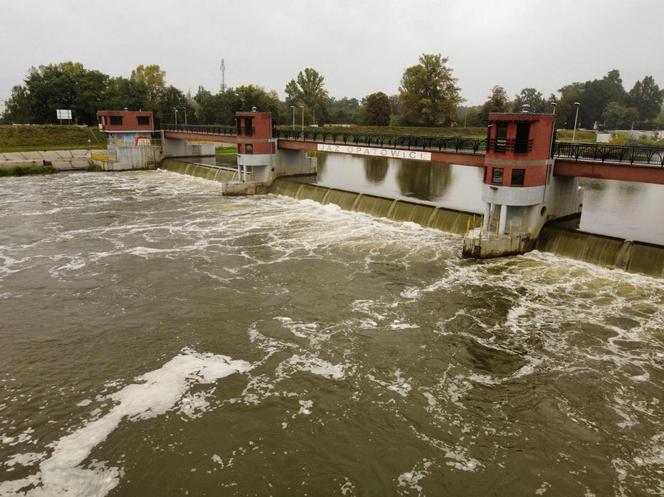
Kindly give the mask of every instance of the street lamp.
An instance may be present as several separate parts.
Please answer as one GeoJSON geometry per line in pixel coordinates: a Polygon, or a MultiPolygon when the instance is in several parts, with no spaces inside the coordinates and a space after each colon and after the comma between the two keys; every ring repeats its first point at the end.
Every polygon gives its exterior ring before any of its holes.
{"type": "Polygon", "coordinates": [[[576,101],[578,102],[574,102],[575,107],[576,105],[576,110],[575,117],[573,133],[572,141],[574,144],[575,140],[575,137],[577,126],[579,110],[580,106],[580,102],[576,101]]]}
{"type": "Polygon", "coordinates": [[[174,110],[174,123],[177,127],[177,112],[178,112],[177,108],[172,109],[174,110]]]}
{"type": "Polygon", "coordinates": [[[294,132],[295,126],[295,107],[296,106],[292,105],[290,107],[292,110],[292,129],[294,132]]]}
{"type": "Polygon", "coordinates": [[[186,127],[187,123],[187,108],[185,105],[184,110],[184,124],[186,127]]]}
{"type": "Polygon", "coordinates": [[[304,139],[304,106],[301,106],[301,127],[302,139],[304,139]]]}

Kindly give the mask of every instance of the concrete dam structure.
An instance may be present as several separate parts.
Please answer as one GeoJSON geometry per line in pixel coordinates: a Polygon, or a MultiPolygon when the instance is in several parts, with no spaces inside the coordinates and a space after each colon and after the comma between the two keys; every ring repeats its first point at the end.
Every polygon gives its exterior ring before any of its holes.
{"type": "MultiPolygon", "coordinates": [[[[311,200],[325,205],[334,204],[345,210],[403,222],[412,222],[426,228],[436,229],[462,236],[483,226],[483,215],[443,208],[428,203],[389,198],[322,186],[305,182],[300,179],[278,178],[263,192],[302,200],[311,200]]],[[[541,251],[609,268],[614,268],[656,277],[664,277],[664,247],[656,245],[581,232],[570,226],[569,221],[562,220],[558,222],[551,222],[543,226],[532,248],[541,251]]],[[[238,174],[234,169],[169,159],[162,163],[162,169],[220,183],[236,181],[238,174]]]]}

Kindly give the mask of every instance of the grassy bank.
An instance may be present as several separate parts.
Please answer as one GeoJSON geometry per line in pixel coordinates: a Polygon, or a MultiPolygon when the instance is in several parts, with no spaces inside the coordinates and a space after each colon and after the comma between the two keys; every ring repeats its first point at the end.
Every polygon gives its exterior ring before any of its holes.
{"type": "Polygon", "coordinates": [[[58,173],[57,169],[52,166],[48,165],[34,165],[30,166],[19,166],[0,168],[0,177],[13,176],[23,176],[41,174],[49,174],[58,173]]]}
{"type": "Polygon", "coordinates": [[[95,127],[75,126],[40,125],[24,125],[0,126],[0,152],[9,152],[55,150],[86,149],[99,149],[106,148],[106,136],[95,127]]]}

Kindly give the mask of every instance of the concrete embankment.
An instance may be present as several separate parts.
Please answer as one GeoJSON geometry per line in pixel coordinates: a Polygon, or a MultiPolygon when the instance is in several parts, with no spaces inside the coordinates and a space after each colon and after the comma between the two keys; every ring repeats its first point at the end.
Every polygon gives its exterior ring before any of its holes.
{"type": "MultiPolygon", "coordinates": [[[[325,187],[285,178],[279,178],[268,189],[269,193],[287,196],[297,199],[308,199],[324,204],[335,204],[343,209],[401,221],[414,222],[422,226],[462,235],[470,228],[482,226],[482,215],[446,209],[427,204],[398,199],[394,199],[325,187]]],[[[552,223],[542,229],[536,245],[538,250],[606,267],[658,277],[664,277],[664,247],[581,232],[552,223]]],[[[171,171],[220,182],[237,182],[237,172],[233,170],[172,160],[164,160],[161,167],[171,171]]]]}
{"type": "Polygon", "coordinates": [[[235,168],[215,166],[190,162],[186,162],[174,159],[164,159],[159,166],[162,169],[199,178],[218,182],[222,184],[222,192],[226,195],[241,195],[266,193],[266,188],[264,184],[255,181],[252,174],[248,174],[245,182],[240,181],[239,173],[235,168]]]}
{"type": "Polygon", "coordinates": [[[9,152],[0,153],[0,167],[10,168],[19,166],[21,167],[50,165],[59,171],[86,170],[90,167],[91,154],[93,151],[86,149],[79,149],[77,150],[43,151],[9,152]]]}

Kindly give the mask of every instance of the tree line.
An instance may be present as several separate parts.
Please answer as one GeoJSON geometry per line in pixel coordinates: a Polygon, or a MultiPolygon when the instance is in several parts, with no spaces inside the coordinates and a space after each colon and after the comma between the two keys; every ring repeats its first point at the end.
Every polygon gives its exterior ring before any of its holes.
{"type": "Polygon", "coordinates": [[[439,54],[422,54],[417,64],[404,69],[398,94],[392,95],[377,91],[361,99],[345,97],[338,99],[329,96],[323,75],[312,68],[305,68],[284,86],[285,100],[280,100],[276,92],[250,83],[222,91],[210,91],[200,86],[194,96],[166,83],[166,73],[157,65],[138,65],[128,77],[112,77],[74,62],[45,65],[31,68],[22,84],[13,87],[0,120],[5,123],[24,123],[43,124],[56,123],[56,109],[72,109],[75,123],[95,125],[97,110],[148,110],[154,113],[157,124],[186,121],[190,124],[232,124],[235,112],[256,108],[262,111],[270,111],[279,124],[301,123],[303,118],[306,125],[339,124],[421,126],[483,126],[490,112],[520,112],[526,104],[532,112],[552,112],[555,106],[559,127],[571,128],[579,108],[578,126],[584,128],[603,127],[611,129],[664,127],[662,108],[664,94],[652,76],[646,76],[627,91],[624,87],[618,70],[610,70],[604,78],[568,84],[547,98],[535,88],[525,88],[511,99],[502,86],[493,86],[484,104],[476,106],[463,106],[459,88],[448,59],[439,54]]]}

